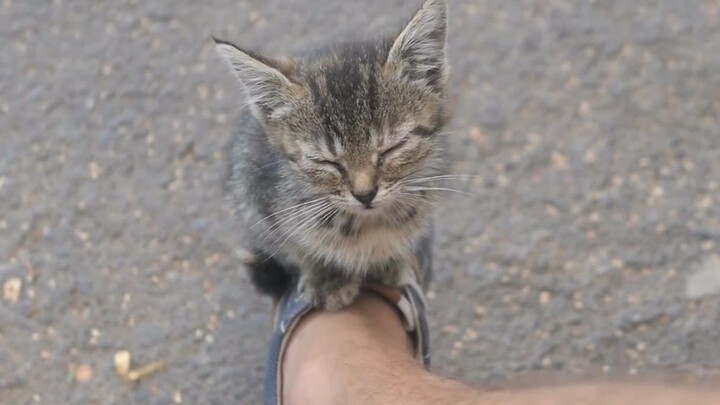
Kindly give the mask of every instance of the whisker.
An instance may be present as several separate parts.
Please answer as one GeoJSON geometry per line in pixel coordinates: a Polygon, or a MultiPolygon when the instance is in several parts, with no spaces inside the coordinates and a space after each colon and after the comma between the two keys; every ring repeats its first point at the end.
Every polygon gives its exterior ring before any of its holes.
{"type": "Polygon", "coordinates": [[[340,211],[338,208],[333,208],[323,215],[323,214],[318,218],[315,225],[311,228],[308,230],[313,230],[319,228],[322,224],[335,215],[340,211]]]}
{"type": "Polygon", "coordinates": [[[425,166],[422,166],[402,176],[399,181],[402,181],[402,179],[406,179],[417,174],[422,172],[428,170],[429,168],[425,166]]]}
{"type": "Polygon", "coordinates": [[[411,206],[416,207],[419,205],[426,205],[432,208],[437,207],[437,201],[431,198],[421,198],[409,195],[399,196],[398,195],[397,199],[400,206],[411,206]]]}
{"type": "MultiPolygon", "coordinates": [[[[423,202],[427,200],[427,198],[418,194],[414,193],[405,192],[401,190],[399,190],[394,193],[399,197],[402,197],[411,200],[423,202]]],[[[412,190],[407,190],[410,191],[414,191],[412,190]]]]}
{"type": "Polygon", "coordinates": [[[304,216],[310,215],[313,213],[318,212],[330,205],[326,202],[320,202],[314,205],[313,205],[301,210],[295,211],[288,213],[270,227],[269,230],[274,230],[287,224],[291,222],[296,219],[301,218],[304,216]]]}
{"type": "Polygon", "coordinates": [[[273,250],[272,254],[269,257],[273,256],[279,252],[282,246],[284,246],[288,239],[292,237],[297,230],[304,227],[314,219],[310,216],[295,224],[288,229],[281,235],[277,239],[277,240],[270,245],[268,250],[273,250]]]}
{"type": "Polygon", "coordinates": [[[477,198],[477,196],[471,193],[459,190],[447,188],[431,187],[408,187],[407,190],[414,191],[442,191],[453,192],[477,198]]]}
{"type": "Polygon", "coordinates": [[[266,168],[267,168],[278,163],[278,161],[274,161],[256,168],[251,171],[250,172],[250,173],[254,173],[266,168]]]}
{"type": "Polygon", "coordinates": [[[300,220],[302,221],[306,216],[312,213],[321,211],[325,207],[315,207],[311,212],[306,211],[295,213],[282,221],[275,224],[266,231],[261,240],[260,243],[263,243],[270,239],[274,238],[277,234],[286,230],[286,226],[294,227],[293,221],[300,220]]]}
{"type": "Polygon", "coordinates": [[[325,198],[320,198],[298,204],[292,206],[273,213],[261,219],[250,227],[249,229],[251,229],[268,219],[288,211],[322,201],[325,198]]]}
{"type": "Polygon", "coordinates": [[[315,213],[320,212],[329,206],[329,203],[324,202],[317,205],[313,206],[307,210],[303,210],[299,212],[295,212],[288,214],[288,217],[284,218],[280,221],[276,223],[268,229],[267,233],[261,241],[261,243],[268,239],[271,235],[275,234],[278,230],[282,229],[283,226],[299,218],[306,216],[311,215],[315,213]]]}
{"type": "Polygon", "coordinates": [[[280,251],[287,243],[291,239],[299,232],[305,231],[309,231],[316,228],[320,226],[324,219],[332,215],[338,211],[338,208],[333,208],[325,212],[321,211],[319,215],[312,214],[306,221],[302,222],[297,226],[292,229],[292,233],[286,236],[284,235],[278,239],[282,241],[275,251],[269,256],[272,257],[280,251]],[[308,227],[308,224],[312,224],[313,220],[316,220],[313,225],[308,227]]]}
{"type": "Polygon", "coordinates": [[[467,179],[480,178],[476,175],[442,175],[440,176],[435,176],[405,180],[399,183],[406,184],[410,184],[422,182],[426,182],[434,180],[444,180],[467,179]]]}
{"type": "Polygon", "coordinates": [[[411,205],[415,206],[421,204],[427,204],[434,208],[437,204],[437,201],[431,197],[424,197],[414,193],[406,192],[402,190],[399,190],[394,193],[396,199],[404,205],[411,205]]]}
{"type": "Polygon", "coordinates": [[[457,130],[453,131],[446,131],[437,133],[436,136],[442,136],[453,135],[461,133],[463,131],[457,130]]]}

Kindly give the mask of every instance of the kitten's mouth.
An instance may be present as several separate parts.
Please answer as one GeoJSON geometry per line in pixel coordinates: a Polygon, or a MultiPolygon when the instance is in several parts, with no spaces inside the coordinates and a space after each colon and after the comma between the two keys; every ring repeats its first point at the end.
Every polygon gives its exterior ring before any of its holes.
{"type": "Polygon", "coordinates": [[[374,206],[364,206],[358,207],[352,206],[354,207],[350,207],[350,209],[353,213],[368,214],[373,213],[371,212],[376,212],[379,210],[374,206]]]}
{"type": "Polygon", "coordinates": [[[382,204],[361,205],[353,205],[348,205],[347,210],[352,213],[363,216],[369,216],[376,215],[383,210],[382,204]]]}

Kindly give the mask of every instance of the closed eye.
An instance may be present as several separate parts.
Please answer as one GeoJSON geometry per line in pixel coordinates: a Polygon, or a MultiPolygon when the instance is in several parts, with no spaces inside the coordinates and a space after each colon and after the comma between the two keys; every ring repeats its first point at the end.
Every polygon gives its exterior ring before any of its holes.
{"type": "Polygon", "coordinates": [[[380,159],[386,158],[386,157],[403,147],[407,142],[407,140],[403,140],[389,148],[380,153],[380,159]]]}
{"type": "Polygon", "coordinates": [[[342,174],[345,174],[346,172],[345,168],[339,163],[334,161],[326,160],[313,160],[313,162],[320,165],[331,166],[335,169],[342,174]]]}

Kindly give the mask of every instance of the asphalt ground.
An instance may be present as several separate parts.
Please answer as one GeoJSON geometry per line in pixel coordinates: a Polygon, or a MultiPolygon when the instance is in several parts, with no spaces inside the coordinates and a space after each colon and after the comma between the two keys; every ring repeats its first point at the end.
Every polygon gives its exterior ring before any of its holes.
{"type": "MultiPolygon", "coordinates": [[[[235,254],[242,238],[222,197],[223,152],[242,98],[237,84],[214,54],[211,34],[279,55],[322,43],[395,32],[419,4],[419,0],[115,1],[66,0],[40,1],[1,0],[0,5],[0,355],[0,404],[257,404],[267,339],[271,326],[269,301],[254,294],[235,254]],[[136,366],[167,360],[167,366],[137,382],[126,382],[115,373],[113,356],[128,349],[136,366]]],[[[435,371],[476,384],[511,381],[529,373],[567,377],[608,374],[620,377],[678,371],[695,379],[720,370],[720,0],[622,0],[451,0],[452,121],[448,135],[455,172],[477,176],[454,186],[475,196],[450,195],[437,215],[436,280],[429,295],[435,371]]]]}

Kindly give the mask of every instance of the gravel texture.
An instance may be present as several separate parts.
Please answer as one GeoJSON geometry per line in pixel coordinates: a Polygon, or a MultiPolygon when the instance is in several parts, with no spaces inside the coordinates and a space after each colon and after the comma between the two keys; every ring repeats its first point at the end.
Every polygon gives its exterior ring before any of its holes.
{"type": "MultiPolygon", "coordinates": [[[[0,0],[0,403],[5,404],[257,404],[270,320],[269,302],[251,291],[236,255],[242,230],[234,229],[222,197],[223,153],[241,97],[238,85],[216,57],[209,36],[215,35],[276,53],[286,53],[319,43],[396,30],[418,4],[408,0],[118,1],[65,0],[43,1],[0,0]],[[118,350],[130,350],[134,366],[167,359],[169,366],[139,382],[129,383],[116,376],[112,358],[118,350]]],[[[455,185],[476,196],[450,195],[439,215],[435,285],[430,294],[435,369],[447,375],[475,382],[503,381],[532,371],[574,376],[607,372],[622,375],[678,370],[702,376],[720,367],[720,0],[547,0],[451,0],[450,51],[455,118],[448,132],[455,172],[478,176],[455,185]]]]}

